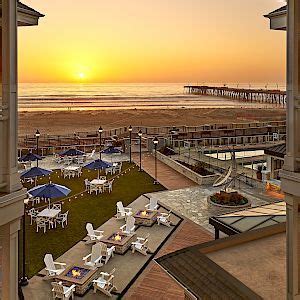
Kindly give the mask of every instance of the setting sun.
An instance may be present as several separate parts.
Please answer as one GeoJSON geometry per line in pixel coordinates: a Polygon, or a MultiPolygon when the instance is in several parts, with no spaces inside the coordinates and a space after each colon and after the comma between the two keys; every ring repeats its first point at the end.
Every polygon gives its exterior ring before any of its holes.
{"type": "Polygon", "coordinates": [[[82,72],[79,73],[79,78],[82,79],[86,78],[85,77],[85,74],[82,72]]]}

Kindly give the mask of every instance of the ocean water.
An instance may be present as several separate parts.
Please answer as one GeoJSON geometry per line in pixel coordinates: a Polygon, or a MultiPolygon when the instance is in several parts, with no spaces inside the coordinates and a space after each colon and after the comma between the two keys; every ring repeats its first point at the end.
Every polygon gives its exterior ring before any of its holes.
{"type": "MultiPolygon", "coordinates": [[[[158,109],[181,108],[193,108],[225,107],[246,106],[254,105],[249,103],[240,103],[226,99],[212,99],[209,97],[194,95],[189,95],[183,92],[185,83],[179,84],[164,83],[156,84],[90,84],[85,83],[71,84],[58,84],[50,83],[46,84],[38,83],[33,84],[27,83],[19,83],[19,111],[26,111],[79,110],[89,110],[134,109],[158,109]]],[[[266,88],[263,84],[259,85],[250,84],[227,84],[230,86],[245,88],[266,88]]],[[[285,89],[284,85],[269,84],[267,88],[272,89],[278,88],[285,89]]],[[[205,83],[206,85],[223,86],[223,84],[213,83],[205,83]]],[[[258,106],[257,102],[254,106],[258,106]]]]}

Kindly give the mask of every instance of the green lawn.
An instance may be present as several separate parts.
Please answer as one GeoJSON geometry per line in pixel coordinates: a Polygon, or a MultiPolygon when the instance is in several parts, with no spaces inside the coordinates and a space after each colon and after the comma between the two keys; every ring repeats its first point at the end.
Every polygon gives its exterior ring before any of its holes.
{"type": "MultiPolygon", "coordinates": [[[[93,179],[97,177],[97,171],[92,171],[84,170],[81,178],[69,179],[65,179],[60,176],[60,171],[56,171],[51,174],[51,182],[64,185],[73,190],[67,199],[63,199],[62,212],[69,210],[69,220],[68,225],[64,230],[59,226],[55,229],[47,231],[45,235],[41,230],[37,234],[35,224],[31,225],[29,217],[26,218],[26,265],[27,275],[31,277],[44,267],[43,258],[46,253],[52,253],[54,258],[57,258],[86,236],[85,224],[90,221],[96,227],[98,227],[112,217],[116,212],[116,203],[121,200],[125,207],[142,194],[151,192],[160,191],[164,189],[161,185],[153,185],[153,179],[147,174],[143,172],[138,172],[138,168],[123,162],[123,175],[115,179],[112,193],[106,193],[98,195],[85,193],[84,180],[86,178],[93,179]]],[[[49,182],[49,177],[38,180],[38,184],[49,182]]]]}

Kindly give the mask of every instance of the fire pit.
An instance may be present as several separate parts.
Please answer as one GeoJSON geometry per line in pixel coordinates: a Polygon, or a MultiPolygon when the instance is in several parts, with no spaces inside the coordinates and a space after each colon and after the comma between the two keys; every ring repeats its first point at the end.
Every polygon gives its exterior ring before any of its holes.
{"type": "Polygon", "coordinates": [[[84,295],[91,286],[94,279],[98,278],[99,273],[98,269],[93,270],[82,266],[78,266],[74,265],[65,270],[63,273],[56,277],[57,282],[58,281],[62,281],[64,285],[69,286],[73,284],[75,284],[76,285],[75,292],[77,295],[84,295]]]}
{"type": "Polygon", "coordinates": [[[101,240],[103,243],[107,244],[108,247],[115,246],[115,253],[119,254],[123,254],[129,249],[134,238],[134,234],[133,236],[128,236],[125,234],[121,232],[116,232],[106,238],[101,240]]]}
{"type": "Polygon", "coordinates": [[[146,210],[140,210],[134,215],[135,219],[135,224],[138,225],[147,226],[151,226],[155,223],[157,219],[158,211],[146,210]]]}

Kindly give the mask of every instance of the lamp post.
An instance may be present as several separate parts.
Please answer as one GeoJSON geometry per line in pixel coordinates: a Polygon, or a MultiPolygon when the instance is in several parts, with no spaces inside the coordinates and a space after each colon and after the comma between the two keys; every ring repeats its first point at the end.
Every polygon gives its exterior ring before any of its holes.
{"type": "Polygon", "coordinates": [[[130,125],[128,129],[129,131],[129,140],[130,138],[129,145],[129,149],[130,163],[132,163],[132,131],[133,129],[131,125],[130,125]]]}
{"type": "Polygon", "coordinates": [[[157,148],[159,141],[157,137],[156,136],[153,140],[154,147],[155,153],[155,177],[154,184],[158,184],[157,175],[157,148]]]}
{"type": "Polygon", "coordinates": [[[139,148],[140,152],[139,154],[140,158],[140,165],[139,170],[141,173],[142,169],[142,133],[141,129],[138,133],[139,138],[139,142],[140,150],[139,148]]]}
{"type": "Polygon", "coordinates": [[[103,130],[101,126],[100,126],[98,130],[99,134],[99,144],[100,142],[99,149],[99,157],[101,161],[101,154],[102,146],[101,148],[102,138],[102,134],[103,130]]]}
{"type": "MultiPolygon", "coordinates": [[[[38,129],[35,134],[36,140],[37,155],[39,155],[39,141],[40,133],[38,129]]],[[[38,166],[38,158],[37,160],[37,168],[38,166]]]]}
{"type": "Polygon", "coordinates": [[[22,252],[22,276],[19,282],[20,286],[24,286],[28,285],[28,278],[26,275],[26,261],[25,242],[25,229],[26,231],[25,221],[26,207],[28,203],[28,199],[25,199],[24,202],[24,214],[22,220],[22,227],[23,231],[22,242],[23,247],[22,252]]]}

